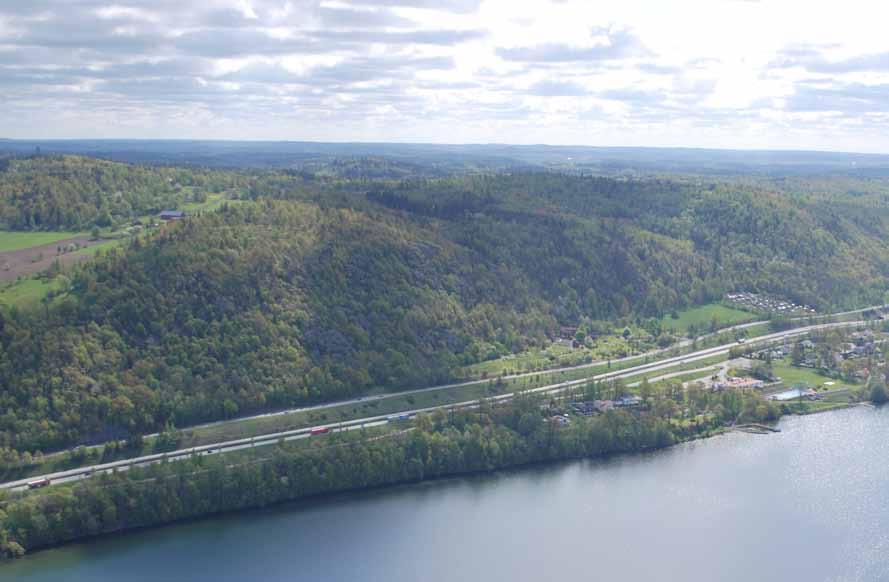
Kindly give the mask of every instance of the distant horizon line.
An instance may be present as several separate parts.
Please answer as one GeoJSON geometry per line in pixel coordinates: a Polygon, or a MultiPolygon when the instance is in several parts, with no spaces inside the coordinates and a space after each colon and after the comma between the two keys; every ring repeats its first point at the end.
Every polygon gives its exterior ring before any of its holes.
{"type": "Polygon", "coordinates": [[[74,138],[70,137],[58,138],[16,138],[0,137],[0,143],[18,143],[101,142],[109,143],[120,142],[157,142],[194,143],[298,144],[339,145],[384,145],[442,147],[492,147],[615,150],[676,150],[710,152],[767,153],[797,153],[889,157],[889,151],[881,152],[788,148],[733,147],[729,148],[694,146],[644,146],[536,143],[532,144],[523,144],[503,142],[461,142],[385,141],[337,141],[272,139],[230,138],[146,138],[136,137],[120,138],[74,138]]]}

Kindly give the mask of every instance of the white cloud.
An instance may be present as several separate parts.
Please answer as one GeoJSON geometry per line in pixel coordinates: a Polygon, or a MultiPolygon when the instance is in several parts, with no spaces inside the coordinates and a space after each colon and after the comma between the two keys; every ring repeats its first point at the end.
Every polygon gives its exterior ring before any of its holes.
{"type": "Polygon", "coordinates": [[[841,5],[798,0],[623,0],[617,3],[582,0],[277,0],[32,0],[0,5],[0,135],[11,137],[168,137],[349,140],[396,140],[835,149],[889,152],[889,43],[883,29],[889,7],[863,0],[847,0],[841,5]]]}

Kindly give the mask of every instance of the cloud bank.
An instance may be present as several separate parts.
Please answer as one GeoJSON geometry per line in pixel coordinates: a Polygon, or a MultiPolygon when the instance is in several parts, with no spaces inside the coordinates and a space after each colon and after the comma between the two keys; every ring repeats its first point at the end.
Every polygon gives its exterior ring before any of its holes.
{"type": "Polygon", "coordinates": [[[476,142],[824,149],[889,152],[889,44],[879,23],[884,22],[879,5],[851,0],[839,6],[786,1],[741,2],[628,0],[620,3],[593,3],[576,0],[358,0],[33,0],[0,4],[0,138],[194,138],[350,141],[476,142]]]}

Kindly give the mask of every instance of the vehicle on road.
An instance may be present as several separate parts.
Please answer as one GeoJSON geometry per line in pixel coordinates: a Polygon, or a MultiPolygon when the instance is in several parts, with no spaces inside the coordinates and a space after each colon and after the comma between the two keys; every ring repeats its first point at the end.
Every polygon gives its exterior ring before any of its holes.
{"type": "Polygon", "coordinates": [[[411,419],[411,414],[407,413],[403,414],[397,415],[392,415],[387,417],[387,422],[405,422],[411,419]]]}
{"type": "Polygon", "coordinates": [[[35,480],[27,483],[28,489],[36,489],[48,486],[51,482],[51,480],[47,478],[43,478],[41,479],[35,480]]]}
{"type": "Polygon", "coordinates": [[[330,432],[330,428],[328,427],[316,427],[311,429],[310,434],[312,435],[316,435],[325,434],[330,432]]]}

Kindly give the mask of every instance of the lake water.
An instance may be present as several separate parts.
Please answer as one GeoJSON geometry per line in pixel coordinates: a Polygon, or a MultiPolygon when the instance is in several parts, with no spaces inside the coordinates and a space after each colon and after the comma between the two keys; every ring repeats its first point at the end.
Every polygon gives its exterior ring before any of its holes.
{"type": "Polygon", "coordinates": [[[782,433],[765,435],[731,434],[654,453],[600,461],[581,461],[341,496],[113,537],[41,552],[0,569],[0,579],[19,582],[146,581],[382,581],[386,582],[592,580],[651,581],[889,581],[889,409],[858,408],[781,421],[782,433]]]}

